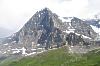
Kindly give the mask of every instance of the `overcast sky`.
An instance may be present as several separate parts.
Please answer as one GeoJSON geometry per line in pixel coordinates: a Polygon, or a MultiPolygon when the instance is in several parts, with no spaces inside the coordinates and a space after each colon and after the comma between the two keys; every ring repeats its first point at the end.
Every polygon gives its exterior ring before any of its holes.
{"type": "Polygon", "coordinates": [[[0,27],[2,27],[12,30],[16,31],[20,29],[28,20],[37,10],[41,10],[42,8],[47,7],[55,13],[56,13],[60,16],[74,16],[82,18],[87,18],[94,14],[99,13],[100,11],[100,0],[0,0],[0,27]]]}

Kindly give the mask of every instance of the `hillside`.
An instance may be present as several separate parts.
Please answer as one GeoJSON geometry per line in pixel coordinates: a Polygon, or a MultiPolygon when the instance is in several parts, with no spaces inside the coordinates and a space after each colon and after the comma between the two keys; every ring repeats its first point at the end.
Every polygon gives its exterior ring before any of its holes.
{"type": "Polygon", "coordinates": [[[68,49],[65,47],[57,49],[53,50],[50,50],[46,52],[40,53],[42,54],[37,54],[36,56],[32,57],[26,57],[18,61],[12,61],[14,62],[4,64],[3,66],[100,66],[100,54],[99,56],[100,52],[99,50],[95,50],[88,52],[90,53],[84,54],[78,54],[68,53],[68,49]]]}

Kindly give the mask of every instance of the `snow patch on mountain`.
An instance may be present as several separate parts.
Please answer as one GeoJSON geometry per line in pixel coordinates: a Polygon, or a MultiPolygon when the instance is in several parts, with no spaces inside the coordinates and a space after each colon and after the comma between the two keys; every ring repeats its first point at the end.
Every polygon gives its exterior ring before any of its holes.
{"type": "Polygon", "coordinates": [[[72,22],[70,21],[74,18],[72,17],[59,17],[60,20],[62,20],[62,22],[72,22]]]}
{"type": "Polygon", "coordinates": [[[66,30],[67,31],[62,31],[69,34],[70,33],[74,33],[74,31],[70,31],[66,30]]]}
{"type": "Polygon", "coordinates": [[[100,22],[98,23],[99,25],[100,23],[100,22]]]}
{"type": "MultiPolygon", "coordinates": [[[[88,39],[93,39],[89,37],[87,37],[89,36],[82,35],[83,38],[88,39]]],[[[82,34],[74,33],[78,36],[80,36],[82,34]]]]}
{"type": "Polygon", "coordinates": [[[90,25],[95,32],[100,34],[100,28],[95,27],[97,26],[90,25]]]}
{"type": "Polygon", "coordinates": [[[91,39],[93,39],[84,35],[82,35],[83,38],[91,39]]]}

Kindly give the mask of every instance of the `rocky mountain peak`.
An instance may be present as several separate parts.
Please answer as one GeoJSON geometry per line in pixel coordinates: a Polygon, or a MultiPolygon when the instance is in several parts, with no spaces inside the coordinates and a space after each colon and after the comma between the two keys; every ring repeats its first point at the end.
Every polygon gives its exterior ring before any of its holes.
{"type": "Polygon", "coordinates": [[[48,48],[51,48],[49,47],[53,44],[57,44],[55,45],[60,46],[59,43],[60,45],[63,41],[65,33],[64,35],[63,32],[65,32],[67,34],[71,32],[73,32],[81,34],[86,36],[91,37],[93,36],[94,38],[93,34],[95,34],[95,33],[90,26],[85,23],[85,22],[80,19],[76,17],[66,17],[62,18],[57,15],[57,14],[51,12],[53,11],[49,10],[51,9],[45,8],[41,10],[36,12],[19,31],[12,36],[9,36],[8,39],[7,37],[5,41],[2,42],[6,43],[10,43],[14,42],[12,43],[17,42],[15,43],[20,44],[26,47],[31,47],[33,42],[36,44],[40,44],[48,48]]]}
{"type": "Polygon", "coordinates": [[[41,48],[43,49],[44,47],[45,49],[61,47],[62,45],[66,44],[66,40],[67,41],[69,45],[76,45],[80,43],[80,41],[82,41],[85,45],[86,44],[85,42],[86,40],[89,41],[93,38],[94,38],[96,34],[93,30],[90,25],[86,24],[86,22],[76,17],[61,17],[54,13],[49,9],[47,8],[43,8],[45,9],[41,9],[41,10],[36,12],[27,22],[19,31],[10,36],[3,39],[2,44],[4,44],[7,49],[11,50],[16,48],[19,49],[23,50],[26,49],[27,53],[32,53],[30,52],[34,49],[41,48]],[[83,40],[80,40],[80,38],[81,38],[83,40]],[[84,37],[82,38],[80,37],[84,37]]]}
{"type": "Polygon", "coordinates": [[[61,26],[62,22],[58,19],[58,16],[54,13],[53,13],[47,8],[42,9],[41,11],[37,11],[29,20],[20,30],[21,31],[19,31],[12,36],[11,36],[7,38],[6,39],[4,42],[11,43],[14,41],[18,44],[22,44],[23,46],[27,47],[31,46],[33,42],[36,44],[43,44],[41,45],[47,44],[45,45],[48,49],[50,47],[49,45],[52,41],[53,40],[54,42],[58,42],[60,43],[62,42],[61,35],[60,35],[62,31],[61,30],[60,28],[62,28],[61,26]]]}

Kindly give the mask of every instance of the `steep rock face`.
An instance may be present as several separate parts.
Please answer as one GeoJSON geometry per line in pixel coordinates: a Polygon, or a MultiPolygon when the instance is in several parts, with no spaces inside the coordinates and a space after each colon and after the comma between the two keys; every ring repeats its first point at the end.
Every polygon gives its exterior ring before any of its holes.
{"type": "Polygon", "coordinates": [[[86,23],[92,27],[92,28],[97,34],[96,38],[93,40],[98,41],[100,41],[100,18],[93,18],[95,19],[91,19],[85,20],[86,23]]]}
{"type": "Polygon", "coordinates": [[[24,44],[22,45],[26,47],[30,47],[32,46],[32,42],[36,43],[34,44],[38,44],[38,43],[46,46],[47,48],[51,46],[49,45],[53,43],[52,42],[56,44],[58,45],[56,46],[61,46],[57,44],[60,44],[62,41],[62,33],[61,28],[62,30],[62,24],[61,26],[62,22],[58,19],[58,16],[50,11],[48,8],[46,8],[38,12],[35,13],[37,14],[34,14],[30,20],[24,25],[22,29],[13,35],[7,38],[8,40],[3,41],[6,42],[10,43],[12,41],[16,41],[16,43],[20,44],[24,44]]]}
{"type": "MultiPolygon", "coordinates": [[[[81,35],[84,35],[91,38],[94,39],[96,36],[97,33],[92,28],[89,24],[87,24],[87,21],[84,21],[76,17],[64,17],[64,18],[59,18],[62,19],[62,21],[65,23],[66,26],[65,27],[68,27],[64,29],[67,29],[67,31],[66,32],[68,33],[68,31],[75,32],[75,33],[81,34],[81,35]]],[[[70,33],[70,32],[69,33],[70,33]]]]}
{"type": "Polygon", "coordinates": [[[73,27],[74,27],[76,33],[78,33],[89,37],[94,38],[96,37],[96,32],[94,32],[94,31],[91,27],[90,25],[86,24],[86,22],[81,20],[82,19],[74,18],[73,18],[71,22],[72,26],[73,27]]]}
{"type": "Polygon", "coordinates": [[[95,32],[100,33],[100,19],[89,19],[84,21],[89,25],[91,25],[91,26],[95,32]]]}
{"type": "Polygon", "coordinates": [[[51,46],[52,42],[56,42],[61,43],[62,42],[61,38],[62,40],[60,33],[61,35],[61,30],[55,25],[57,24],[61,25],[57,22],[60,20],[57,19],[57,15],[54,14],[47,8],[44,9],[38,12],[34,15],[33,16],[25,25],[20,31],[19,35],[18,39],[19,37],[19,42],[17,43],[27,45],[31,45],[32,43],[33,42],[37,44],[38,44],[38,43],[46,46],[46,48],[50,48],[50,44],[51,46]]]}
{"type": "Polygon", "coordinates": [[[42,46],[43,48],[43,46],[47,48],[46,49],[51,47],[52,45],[56,44],[58,48],[60,45],[61,47],[61,44],[64,40],[64,38],[65,40],[64,35],[68,34],[67,32],[75,31],[73,32],[78,33],[89,37],[94,38],[96,34],[89,25],[88,25],[83,21],[82,20],[75,17],[71,17],[69,18],[65,17],[61,19],[61,18],[54,13],[53,13],[47,8],[44,9],[40,11],[35,13],[29,20],[22,28],[21,30],[11,36],[8,37],[4,39],[3,43],[2,41],[3,44],[6,43],[20,44],[27,48],[31,47],[33,43],[34,45],[34,43],[37,44],[41,44],[42,46]]]}

